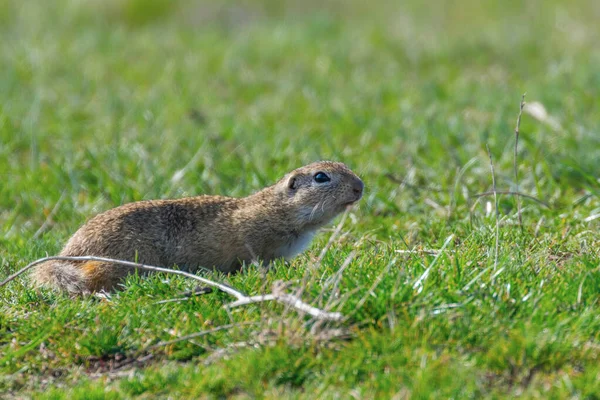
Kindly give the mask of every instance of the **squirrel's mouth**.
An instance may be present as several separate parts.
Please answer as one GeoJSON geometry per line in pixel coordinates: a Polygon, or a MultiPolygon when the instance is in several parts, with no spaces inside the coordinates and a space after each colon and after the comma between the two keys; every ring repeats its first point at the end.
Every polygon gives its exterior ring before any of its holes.
{"type": "Polygon", "coordinates": [[[357,195],[357,197],[353,200],[347,202],[343,204],[344,207],[348,207],[352,206],[358,202],[362,197],[362,191],[361,193],[357,195]]]}
{"type": "Polygon", "coordinates": [[[342,204],[343,209],[344,208],[348,208],[351,207],[357,203],[360,199],[360,198],[342,204]]]}

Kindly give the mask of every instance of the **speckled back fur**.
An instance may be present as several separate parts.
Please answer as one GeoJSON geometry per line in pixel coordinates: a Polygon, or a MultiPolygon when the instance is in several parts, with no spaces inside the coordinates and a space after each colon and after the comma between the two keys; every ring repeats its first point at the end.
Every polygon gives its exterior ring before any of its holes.
{"type": "MultiPolygon", "coordinates": [[[[275,184],[245,198],[234,198],[218,196],[201,196],[172,200],[155,200],[130,203],[107,211],[89,220],[71,237],[61,252],[60,256],[100,256],[166,267],[176,265],[180,268],[193,271],[199,267],[214,268],[226,273],[238,271],[242,264],[258,259],[267,264],[277,257],[291,258],[307,246],[316,230],[330,221],[347,207],[362,198],[363,182],[341,162],[320,161],[291,171],[275,184]],[[323,172],[330,180],[323,183],[316,182],[314,175],[323,172]]],[[[39,266],[32,274],[32,280],[37,285],[46,286],[74,293],[84,293],[112,289],[133,269],[122,266],[93,262],[50,261],[39,266]]]]}

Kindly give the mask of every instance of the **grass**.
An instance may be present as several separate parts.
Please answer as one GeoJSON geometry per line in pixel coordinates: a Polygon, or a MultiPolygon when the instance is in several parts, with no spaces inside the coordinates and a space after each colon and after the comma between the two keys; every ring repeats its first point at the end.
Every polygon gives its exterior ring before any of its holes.
{"type": "MultiPolygon", "coordinates": [[[[193,283],[173,276],[129,277],[126,289],[107,301],[80,299],[33,289],[21,278],[0,289],[0,392],[9,397],[62,398],[197,397],[442,398],[597,398],[600,391],[600,304],[600,181],[598,177],[600,57],[597,44],[599,8],[595,1],[465,2],[441,1],[435,6],[418,1],[392,2],[216,2],[109,0],[44,2],[7,0],[0,7],[0,279],[39,257],[57,253],[68,237],[90,216],[126,202],[208,193],[243,196],[275,181],[288,170],[320,158],[344,161],[365,180],[367,193],[317,270],[311,272],[303,298],[324,307],[328,302],[350,318],[342,324],[326,326],[325,333],[342,332],[350,340],[325,340],[309,333],[316,323],[276,304],[248,305],[229,314],[221,306],[231,298],[220,292],[182,302],[157,304],[193,287],[193,283]],[[522,92],[530,103],[539,102],[558,123],[553,125],[523,113],[518,154],[519,190],[547,202],[549,208],[522,198],[523,226],[518,226],[516,197],[499,194],[498,263],[494,268],[496,235],[493,197],[473,197],[493,187],[486,144],[493,155],[497,190],[514,190],[514,128],[522,92]],[[164,346],[155,344],[230,323],[252,323],[164,346]],[[337,295],[323,289],[353,250],[357,253],[343,273],[337,295]],[[444,251],[433,254],[408,250],[440,249],[452,234],[444,251]]],[[[235,276],[211,276],[255,295],[280,279],[298,285],[332,233],[326,231],[289,266],[279,263],[265,274],[255,267],[235,276]]]]}

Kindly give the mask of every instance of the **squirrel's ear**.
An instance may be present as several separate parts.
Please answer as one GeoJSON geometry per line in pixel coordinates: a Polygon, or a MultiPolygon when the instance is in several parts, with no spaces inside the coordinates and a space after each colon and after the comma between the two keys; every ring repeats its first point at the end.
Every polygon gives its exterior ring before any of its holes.
{"type": "Polygon", "coordinates": [[[287,183],[287,187],[292,190],[295,190],[297,187],[297,180],[295,176],[293,175],[289,177],[287,183]]]}

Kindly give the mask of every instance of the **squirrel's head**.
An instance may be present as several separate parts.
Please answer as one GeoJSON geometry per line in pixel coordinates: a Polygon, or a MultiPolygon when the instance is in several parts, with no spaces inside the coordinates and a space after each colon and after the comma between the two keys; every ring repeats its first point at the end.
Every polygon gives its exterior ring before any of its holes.
{"type": "Polygon", "coordinates": [[[320,161],[302,167],[290,172],[277,183],[276,187],[286,202],[296,213],[299,224],[320,226],[325,224],[349,206],[361,199],[364,186],[363,181],[342,162],[320,161]]]}

